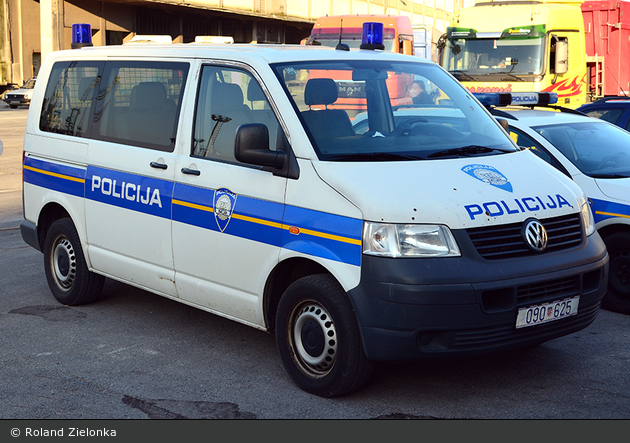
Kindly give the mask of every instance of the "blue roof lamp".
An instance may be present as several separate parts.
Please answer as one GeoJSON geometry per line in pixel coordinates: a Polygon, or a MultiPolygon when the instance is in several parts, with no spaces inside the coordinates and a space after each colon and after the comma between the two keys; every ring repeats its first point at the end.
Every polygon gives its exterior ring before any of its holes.
{"type": "Polygon", "coordinates": [[[91,25],[89,24],[78,23],[72,25],[72,38],[71,49],[77,49],[88,46],[93,46],[92,42],[92,38],[91,25]]]}
{"type": "Polygon", "coordinates": [[[374,49],[384,50],[385,48],[383,44],[383,23],[375,22],[363,22],[362,38],[362,42],[359,49],[363,49],[376,50],[374,49]]]}

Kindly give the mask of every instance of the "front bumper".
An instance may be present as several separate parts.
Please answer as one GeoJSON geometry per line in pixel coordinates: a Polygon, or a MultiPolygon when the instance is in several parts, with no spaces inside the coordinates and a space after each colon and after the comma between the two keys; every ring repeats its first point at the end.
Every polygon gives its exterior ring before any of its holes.
{"type": "Polygon", "coordinates": [[[393,259],[363,256],[361,284],[349,292],[358,319],[366,353],[369,359],[377,361],[414,360],[441,355],[475,355],[537,344],[581,330],[591,324],[597,316],[606,289],[608,276],[608,257],[604,243],[598,234],[593,234],[579,248],[540,256],[490,262],[470,253],[458,258],[426,259],[393,259]],[[517,309],[565,299],[580,295],[577,315],[543,324],[516,329],[517,309]]]}

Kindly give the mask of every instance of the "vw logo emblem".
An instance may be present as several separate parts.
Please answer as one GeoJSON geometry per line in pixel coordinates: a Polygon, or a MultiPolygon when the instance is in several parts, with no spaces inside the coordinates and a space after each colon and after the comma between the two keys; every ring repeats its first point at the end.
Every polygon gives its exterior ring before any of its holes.
{"type": "Polygon", "coordinates": [[[525,222],[522,232],[523,238],[530,249],[537,252],[542,252],[548,246],[548,237],[547,232],[543,225],[538,220],[530,219],[525,222]]]}

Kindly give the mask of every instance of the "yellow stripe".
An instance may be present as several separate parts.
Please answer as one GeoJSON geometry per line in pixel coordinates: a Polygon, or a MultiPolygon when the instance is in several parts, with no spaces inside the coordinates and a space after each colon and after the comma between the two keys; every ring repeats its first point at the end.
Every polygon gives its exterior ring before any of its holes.
{"type": "MultiPolygon", "coordinates": [[[[355,239],[319,232],[306,229],[299,228],[300,233],[333,240],[351,244],[358,245],[362,244],[360,239],[355,239]]],[[[289,226],[283,224],[283,228],[288,230],[289,226]]]]}
{"type": "Polygon", "coordinates": [[[214,212],[212,207],[204,206],[174,199],[173,198],[172,203],[175,204],[200,210],[210,212],[214,212]]]}
{"type": "MultiPolygon", "coordinates": [[[[354,239],[320,232],[301,228],[298,228],[300,233],[342,242],[356,245],[360,245],[362,244],[360,239],[354,239]]],[[[285,225],[280,223],[265,220],[238,214],[233,214],[232,218],[281,229],[289,230],[292,226],[285,225]]],[[[200,210],[210,212],[214,212],[212,207],[204,206],[196,204],[173,199],[172,202],[175,204],[200,210]]]]}
{"type": "Polygon", "coordinates": [[[601,215],[606,215],[625,218],[630,218],[630,216],[628,215],[611,213],[599,211],[596,211],[596,214],[601,215]]]}
{"type": "Polygon", "coordinates": [[[60,178],[77,182],[81,183],[85,183],[85,180],[81,178],[73,177],[56,173],[36,168],[30,166],[24,165],[23,168],[29,170],[43,174],[60,178]]]}

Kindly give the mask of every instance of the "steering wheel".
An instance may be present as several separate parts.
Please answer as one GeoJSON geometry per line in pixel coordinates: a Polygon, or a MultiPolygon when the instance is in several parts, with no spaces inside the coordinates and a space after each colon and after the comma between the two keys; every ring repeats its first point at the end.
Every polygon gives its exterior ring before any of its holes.
{"type": "Polygon", "coordinates": [[[604,165],[609,164],[607,163],[612,163],[616,164],[621,158],[628,158],[628,154],[625,152],[620,152],[604,157],[601,162],[597,165],[596,170],[598,170],[604,167],[604,165]]]}
{"type": "Polygon", "coordinates": [[[411,117],[413,118],[405,119],[401,124],[397,125],[392,134],[395,136],[406,136],[410,134],[412,127],[414,123],[428,123],[427,119],[423,117],[411,117]]]}

